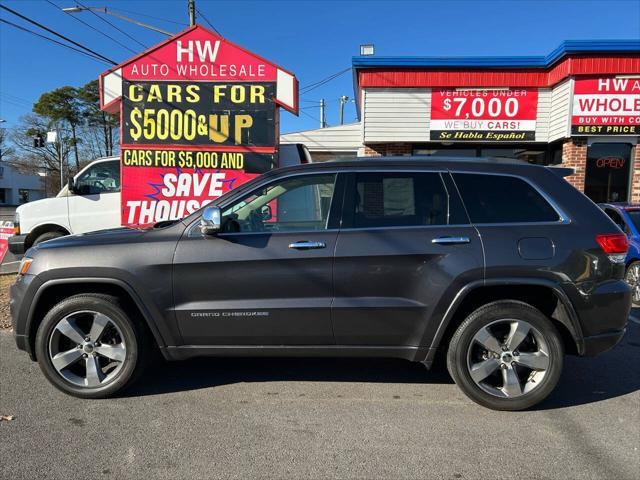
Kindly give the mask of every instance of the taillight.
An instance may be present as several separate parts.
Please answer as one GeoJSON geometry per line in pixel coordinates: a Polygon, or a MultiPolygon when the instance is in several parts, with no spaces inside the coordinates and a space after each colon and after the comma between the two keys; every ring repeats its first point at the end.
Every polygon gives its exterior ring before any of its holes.
{"type": "Polygon", "coordinates": [[[596,236],[596,240],[604,252],[613,263],[623,263],[625,260],[629,245],[627,237],[625,234],[601,234],[596,236]]]}

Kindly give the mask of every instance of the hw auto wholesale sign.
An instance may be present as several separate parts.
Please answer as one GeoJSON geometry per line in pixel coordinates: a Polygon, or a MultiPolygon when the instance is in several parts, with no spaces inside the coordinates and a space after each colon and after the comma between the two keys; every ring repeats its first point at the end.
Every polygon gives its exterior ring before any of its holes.
{"type": "Polygon", "coordinates": [[[640,135],[640,78],[627,78],[601,77],[599,78],[579,78],[575,80],[571,126],[571,135],[640,135]]]}
{"type": "Polygon", "coordinates": [[[430,141],[490,141],[501,142],[535,140],[535,131],[538,97],[537,89],[524,88],[520,89],[432,89],[431,104],[430,141]]]}
{"type": "Polygon", "coordinates": [[[278,142],[278,105],[297,113],[297,81],[292,74],[199,26],[194,26],[136,57],[104,73],[101,77],[102,109],[121,113],[121,161],[122,225],[142,225],[184,217],[225,192],[276,166],[278,142]]]}

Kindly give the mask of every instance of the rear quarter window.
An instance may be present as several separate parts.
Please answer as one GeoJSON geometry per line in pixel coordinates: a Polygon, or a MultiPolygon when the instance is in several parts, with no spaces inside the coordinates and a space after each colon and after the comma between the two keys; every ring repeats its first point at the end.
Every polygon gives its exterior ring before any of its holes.
{"type": "Polygon", "coordinates": [[[540,193],[527,182],[517,177],[486,174],[472,174],[454,173],[453,176],[468,212],[472,223],[518,223],[553,222],[561,220],[558,213],[540,193]]]}

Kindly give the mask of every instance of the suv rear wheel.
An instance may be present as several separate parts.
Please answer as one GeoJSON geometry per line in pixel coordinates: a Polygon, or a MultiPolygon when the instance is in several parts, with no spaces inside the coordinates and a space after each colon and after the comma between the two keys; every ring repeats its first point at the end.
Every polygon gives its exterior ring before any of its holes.
{"type": "Polygon", "coordinates": [[[120,305],[116,297],[97,294],[82,294],[70,297],[54,306],[45,317],[38,329],[35,342],[36,353],[41,370],[50,382],[63,392],[82,398],[103,398],[114,394],[129,385],[142,369],[142,361],[147,353],[138,324],[132,321],[120,305]]]}
{"type": "Polygon", "coordinates": [[[523,302],[507,300],[490,303],[473,312],[457,329],[450,343],[447,356],[447,367],[455,382],[469,398],[483,406],[497,410],[521,410],[531,407],[546,398],[555,387],[561,374],[564,352],[561,336],[551,321],[537,309],[523,302]]]}

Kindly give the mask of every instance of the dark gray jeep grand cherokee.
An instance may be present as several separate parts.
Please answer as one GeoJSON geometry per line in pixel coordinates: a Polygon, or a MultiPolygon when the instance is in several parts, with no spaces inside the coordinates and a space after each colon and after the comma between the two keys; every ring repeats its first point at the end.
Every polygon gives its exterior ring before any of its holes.
{"type": "Polygon", "coordinates": [[[155,347],[170,361],[197,356],[371,356],[397,357],[431,366],[442,350],[453,379],[472,400],[491,409],[510,410],[527,408],[543,400],[559,382],[564,354],[594,355],[612,348],[624,335],[631,302],[630,289],[623,280],[627,239],[601,210],[562,178],[566,170],[492,160],[462,161],[451,159],[416,160],[407,157],[311,164],[272,171],[236,189],[181,221],[160,223],[150,230],[119,229],[49,240],[28,251],[12,293],[11,308],[17,346],[38,361],[47,380],[66,393],[85,398],[107,397],[132,383],[155,347]]]}

